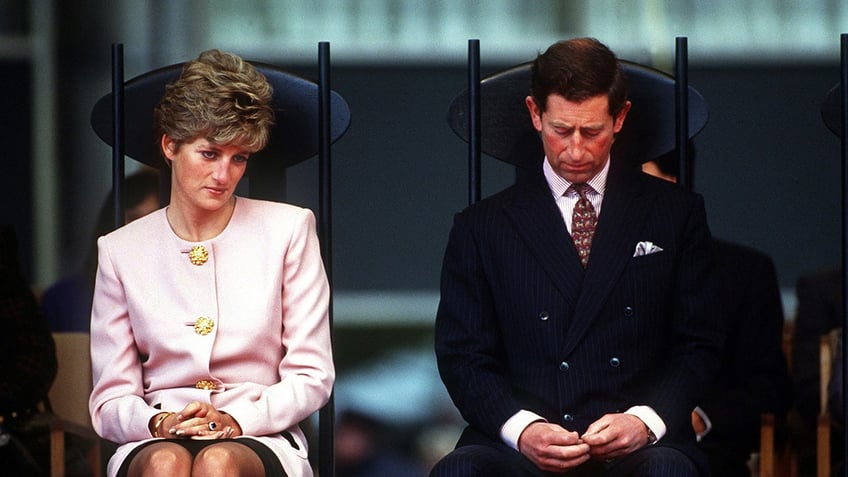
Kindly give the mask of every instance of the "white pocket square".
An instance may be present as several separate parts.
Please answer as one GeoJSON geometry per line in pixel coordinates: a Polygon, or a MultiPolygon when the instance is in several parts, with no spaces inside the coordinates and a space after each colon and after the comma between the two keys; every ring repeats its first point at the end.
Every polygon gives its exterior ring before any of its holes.
{"type": "Polygon", "coordinates": [[[657,245],[650,241],[642,241],[637,243],[633,256],[634,257],[638,257],[660,252],[664,250],[657,245]]]}

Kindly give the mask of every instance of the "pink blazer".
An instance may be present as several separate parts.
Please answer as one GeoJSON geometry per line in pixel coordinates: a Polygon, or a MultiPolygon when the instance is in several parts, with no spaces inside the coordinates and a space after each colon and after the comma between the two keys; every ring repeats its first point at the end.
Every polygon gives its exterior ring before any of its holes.
{"type": "Polygon", "coordinates": [[[335,379],[328,319],[329,289],[323,265],[312,212],[292,205],[238,198],[229,225],[219,236],[201,243],[186,242],[172,233],[163,208],[98,239],[99,263],[92,310],[91,345],[94,387],[89,404],[94,429],[104,438],[122,444],[109,462],[109,475],[114,476],[127,454],[140,443],[151,439],[147,423],[159,411],[177,411],[193,400],[208,402],[237,419],[245,435],[263,441],[278,455],[289,476],[312,476],[307,457],[306,441],[298,425],[327,402],[335,379]],[[188,251],[201,244],[209,254],[204,264],[192,264],[188,251]],[[280,435],[286,430],[294,438],[294,445],[280,435]],[[193,326],[199,321],[212,325],[206,330],[193,326]]]}

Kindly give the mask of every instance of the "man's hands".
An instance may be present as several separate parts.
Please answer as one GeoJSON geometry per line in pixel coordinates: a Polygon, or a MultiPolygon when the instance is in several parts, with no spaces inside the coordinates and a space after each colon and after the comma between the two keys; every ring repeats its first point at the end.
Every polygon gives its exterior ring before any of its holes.
{"type": "Polygon", "coordinates": [[[590,455],[594,458],[601,460],[609,460],[629,454],[649,443],[648,431],[644,422],[633,414],[616,413],[604,415],[588,427],[581,439],[591,447],[590,455]]]}
{"type": "Polygon", "coordinates": [[[584,443],[576,432],[566,430],[560,426],[544,422],[535,422],[527,426],[520,436],[518,441],[519,451],[528,458],[538,467],[542,470],[550,472],[561,472],[577,466],[589,460],[590,456],[590,448],[588,444],[584,443]]]}
{"type": "Polygon", "coordinates": [[[635,415],[619,413],[605,415],[590,425],[583,437],[558,425],[542,422],[535,422],[526,427],[518,441],[519,451],[542,470],[550,472],[561,472],[577,466],[592,458],[599,460],[609,460],[629,454],[649,443],[646,425],[635,415]]]}

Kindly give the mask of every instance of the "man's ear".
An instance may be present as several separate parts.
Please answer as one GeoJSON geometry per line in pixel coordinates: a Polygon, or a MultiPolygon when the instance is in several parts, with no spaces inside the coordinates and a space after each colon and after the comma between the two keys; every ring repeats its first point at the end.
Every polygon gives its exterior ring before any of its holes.
{"type": "Polygon", "coordinates": [[[614,120],[614,134],[619,133],[623,126],[626,117],[632,105],[631,101],[626,101],[622,109],[618,114],[614,120]]]}
{"type": "Polygon", "coordinates": [[[542,126],[541,117],[542,111],[532,96],[527,96],[525,99],[525,103],[528,109],[534,127],[537,131],[541,132],[542,126]]]}

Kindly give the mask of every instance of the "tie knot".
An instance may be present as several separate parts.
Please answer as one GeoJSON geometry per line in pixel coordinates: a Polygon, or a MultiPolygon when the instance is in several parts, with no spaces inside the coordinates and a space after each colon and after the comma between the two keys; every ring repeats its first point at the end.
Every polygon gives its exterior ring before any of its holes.
{"type": "Polygon", "coordinates": [[[576,183],[571,185],[571,188],[582,198],[586,198],[587,193],[592,190],[591,186],[586,183],[576,183]]]}

